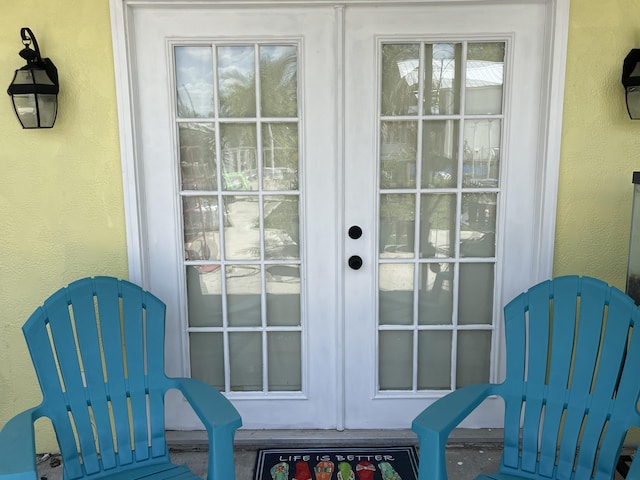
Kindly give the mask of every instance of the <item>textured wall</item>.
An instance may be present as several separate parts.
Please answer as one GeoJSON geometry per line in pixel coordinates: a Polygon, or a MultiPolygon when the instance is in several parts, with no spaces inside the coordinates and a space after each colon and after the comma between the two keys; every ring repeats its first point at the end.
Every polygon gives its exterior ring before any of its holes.
{"type": "MultiPolygon", "coordinates": [[[[107,274],[123,277],[127,275],[127,265],[122,186],[108,0],[23,0],[5,5],[0,18],[0,206],[1,245],[0,256],[0,426],[16,413],[39,402],[41,397],[20,328],[32,311],[51,293],[64,284],[86,275],[107,274]],[[21,130],[5,91],[13,77],[14,70],[25,64],[18,54],[21,49],[20,27],[30,27],[37,38],[42,55],[51,58],[58,68],[60,77],[59,114],[55,127],[50,130],[21,130]]],[[[43,426],[38,443],[38,450],[49,452],[55,445],[49,428],[43,426]]]]}
{"type": "Polygon", "coordinates": [[[623,59],[631,48],[640,48],[640,3],[635,0],[572,0],[570,19],[566,85],[555,254],[554,275],[578,273],[596,276],[621,288],[625,286],[632,194],[631,176],[634,170],[640,170],[640,121],[631,121],[626,112],[623,87],[620,82],[623,59]]]}

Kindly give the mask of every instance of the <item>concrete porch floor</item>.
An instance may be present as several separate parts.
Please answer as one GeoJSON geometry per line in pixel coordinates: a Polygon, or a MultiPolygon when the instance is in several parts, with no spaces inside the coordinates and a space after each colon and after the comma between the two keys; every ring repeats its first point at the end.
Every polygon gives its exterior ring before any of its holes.
{"type": "MultiPolygon", "coordinates": [[[[410,430],[369,430],[341,432],[329,431],[290,430],[284,431],[247,431],[241,430],[236,433],[235,452],[236,480],[253,480],[257,451],[261,448],[285,448],[358,446],[363,447],[417,445],[417,439],[410,430]]],[[[497,470],[502,450],[501,439],[503,433],[499,430],[467,430],[461,429],[454,432],[450,438],[447,453],[447,471],[449,480],[471,480],[482,474],[492,473],[497,470]]],[[[192,472],[202,478],[206,478],[207,462],[207,445],[204,435],[200,432],[167,432],[171,457],[174,463],[188,465],[192,472]]],[[[56,455],[39,457],[38,466],[38,477],[42,480],[62,480],[62,468],[56,455]]]]}

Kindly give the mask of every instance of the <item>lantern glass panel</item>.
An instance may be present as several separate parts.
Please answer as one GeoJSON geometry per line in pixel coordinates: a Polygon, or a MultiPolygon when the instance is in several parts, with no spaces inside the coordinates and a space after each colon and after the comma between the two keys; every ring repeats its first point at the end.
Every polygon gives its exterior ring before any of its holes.
{"type": "Polygon", "coordinates": [[[38,124],[36,98],[34,94],[26,94],[24,95],[14,94],[12,98],[13,100],[14,108],[23,127],[24,128],[37,128],[38,124]]]}
{"type": "Polygon", "coordinates": [[[40,119],[40,127],[48,128],[52,127],[55,121],[57,112],[57,100],[56,95],[44,94],[39,94],[37,97],[38,107],[40,119]]]}

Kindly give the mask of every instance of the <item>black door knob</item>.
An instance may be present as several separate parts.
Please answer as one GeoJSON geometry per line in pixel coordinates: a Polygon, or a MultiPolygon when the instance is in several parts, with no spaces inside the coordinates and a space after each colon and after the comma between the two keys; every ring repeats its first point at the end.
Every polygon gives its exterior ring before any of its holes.
{"type": "Polygon", "coordinates": [[[354,256],[349,257],[348,262],[349,267],[354,270],[358,270],[362,267],[363,263],[363,261],[361,257],[356,255],[352,255],[354,256]]]}
{"type": "Polygon", "coordinates": [[[354,225],[349,228],[348,233],[348,234],[351,239],[359,239],[362,235],[363,232],[360,226],[354,225]]]}

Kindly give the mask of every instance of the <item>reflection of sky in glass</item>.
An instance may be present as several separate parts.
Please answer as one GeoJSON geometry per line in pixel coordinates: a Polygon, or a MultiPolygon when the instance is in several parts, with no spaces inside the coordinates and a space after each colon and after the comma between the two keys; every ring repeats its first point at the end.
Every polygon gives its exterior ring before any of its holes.
{"type": "Polygon", "coordinates": [[[218,71],[220,95],[224,96],[234,84],[239,83],[246,85],[255,78],[254,72],[255,68],[254,53],[254,46],[230,46],[228,47],[218,47],[217,51],[218,59],[218,71]]]}
{"type": "Polygon", "coordinates": [[[212,51],[210,47],[198,46],[181,46],[175,48],[176,87],[177,89],[179,116],[184,117],[206,117],[213,116],[213,82],[212,51]]]}

